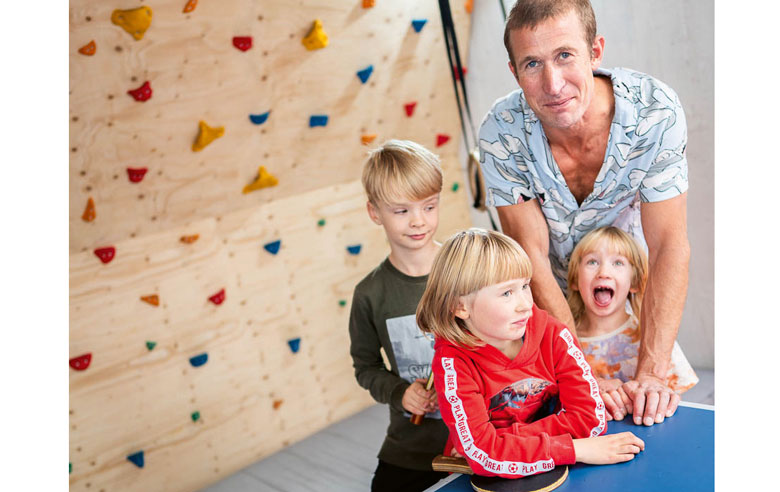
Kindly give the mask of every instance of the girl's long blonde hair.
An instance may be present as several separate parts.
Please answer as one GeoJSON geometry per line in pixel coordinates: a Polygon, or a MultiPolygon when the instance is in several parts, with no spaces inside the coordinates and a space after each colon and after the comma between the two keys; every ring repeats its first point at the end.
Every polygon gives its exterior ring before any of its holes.
{"type": "Polygon", "coordinates": [[[513,239],[501,233],[477,228],[472,228],[455,234],[444,243],[434,260],[425,291],[418,305],[416,316],[418,326],[423,332],[430,333],[454,343],[471,348],[485,344],[468,331],[463,320],[455,316],[454,312],[460,302],[460,298],[487,286],[518,278],[530,278],[532,274],[532,265],[526,253],[513,239]]]}
{"type": "Polygon", "coordinates": [[[632,279],[631,286],[637,292],[630,292],[628,296],[633,313],[639,319],[643,296],[647,279],[648,263],[647,256],[633,237],[619,228],[612,226],[608,226],[595,229],[587,233],[574,248],[568,267],[567,286],[567,298],[575,323],[579,323],[585,311],[585,306],[579,291],[574,289],[578,285],[579,275],[579,266],[583,257],[595,249],[597,244],[602,241],[607,241],[609,250],[627,258],[632,266],[632,279]]]}

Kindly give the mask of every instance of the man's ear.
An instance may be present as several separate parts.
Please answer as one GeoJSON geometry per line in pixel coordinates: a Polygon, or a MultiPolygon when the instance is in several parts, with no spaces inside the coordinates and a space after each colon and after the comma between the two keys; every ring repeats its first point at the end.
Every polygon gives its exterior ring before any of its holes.
{"type": "Polygon", "coordinates": [[[382,225],[382,223],[381,218],[380,218],[375,206],[369,201],[367,201],[366,204],[368,214],[371,220],[378,225],[382,225]]]}
{"type": "Polygon", "coordinates": [[[591,67],[593,71],[600,67],[603,58],[605,42],[605,38],[601,35],[597,35],[594,39],[591,49],[591,67]]]}
{"type": "Polygon", "coordinates": [[[508,66],[515,80],[519,82],[517,76],[515,67],[513,61],[509,60],[511,61],[508,61],[508,66]]]}
{"type": "Polygon", "coordinates": [[[463,296],[461,296],[458,301],[457,306],[453,310],[453,314],[458,318],[465,320],[470,317],[470,313],[463,296]]]}

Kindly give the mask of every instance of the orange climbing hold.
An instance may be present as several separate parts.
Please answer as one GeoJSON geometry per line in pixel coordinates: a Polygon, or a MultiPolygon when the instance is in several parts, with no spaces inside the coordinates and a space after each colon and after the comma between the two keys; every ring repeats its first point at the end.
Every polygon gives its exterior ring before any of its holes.
{"type": "Polygon", "coordinates": [[[281,400],[276,400],[273,402],[273,406],[274,410],[276,410],[283,404],[283,400],[279,399],[281,400]]]}
{"type": "Polygon", "coordinates": [[[307,36],[302,39],[302,43],[306,48],[308,50],[315,50],[323,48],[327,46],[329,41],[328,36],[324,31],[321,19],[316,19],[313,23],[312,27],[307,36]]]}
{"type": "Polygon", "coordinates": [[[377,136],[377,134],[367,134],[361,136],[361,141],[363,145],[367,145],[372,142],[374,141],[377,136]]]}
{"type": "Polygon", "coordinates": [[[199,234],[195,234],[193,235],[189,235],[181,236],[180,239],[181,242],[187,244],[191,244],[198,240],[199,238],[199,234]]]}
{"type": "Polygon", "coordinates": [[[199,134],[191,149],[196,152],[200,151],[216,139],[224,135],[224,127],[213,128],[208,126],[202,119],[199,123],[199,134]]]}
{"type": "Polygon", "coordinates": [[[82,215],[82,219],[86,222],[92,222],[96,217],[96,211],[94,202],[92,198],[93,197],[89,197],[84,211],[82,215]]]}
{"type": "Polygon", "coordinates": [[[365,8],[371,8],[375,6],[375,0],[362,0],[362,7],[365,8]]]}
{"type": "Polygon", "coordinates": [[[243,194],[246,194],[256,190],[268,187],[276,186],[278,183],[278,179],[267,171],[264,166],[259,166],[258,171],[258,175],[254,182],[245,186],[242,191],[243,194]]]}
{"type": "Polygon", "coordinates": [[[118,9],[113,11],[111,17],[112,23],[121,27],[127,32],[132,35],[135,40],[142,39],[146,31],[150,26],[152,18],[152,8],[145,6],[134,9],[122,10],[118,9]]]}
{"type": "Polygon", "coordinates": [[[78,49],[78,52],[84,55],[89,56],[93,56],[96,52],[96,44],[94,40],[92,40],[87,44],[78,49]]]}
{"type": "Polygon", "coordinates": [[[198,2],[198,0],[188,0],[184,7],[182,12],[184,13],[188,13],[193,11],[196,7],[198,2]]]}
{"type": "Polygon", "coordinates": [[[465,9],[467,12],[467,13],[471,14],[473,10],[473,0],[466,0],[464,4],[465,9]]]}
{"type": "Polygon", "coordinates": [[[139,298],[143,301],[151,305],[155,306],[159,306],[159,296],[156,294],[151,294],[153,295],[142,296],[139,298]]]}

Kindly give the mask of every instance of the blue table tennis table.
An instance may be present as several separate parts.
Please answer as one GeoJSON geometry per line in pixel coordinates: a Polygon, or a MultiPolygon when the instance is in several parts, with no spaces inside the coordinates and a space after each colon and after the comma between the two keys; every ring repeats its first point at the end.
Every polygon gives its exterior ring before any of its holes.
{"type": "MultiPolygon", "coordinates": [[[[570,465],[568,479],[554,491],[567,492],[595,491],[599,492],[622,491],[638,492],[677,491],[714,491],[714,406],[681,402],[674,416],[650,427],[637,426],[628,418],[618,422],[614,421],[608,422],[608,434],[631,431],[645,442],[645,450],[628,462],[602,466],[580,464],[570,465]]],[[[468,475],[453,474],[426,490],[445,492],[473,492],[468,475]]]]}

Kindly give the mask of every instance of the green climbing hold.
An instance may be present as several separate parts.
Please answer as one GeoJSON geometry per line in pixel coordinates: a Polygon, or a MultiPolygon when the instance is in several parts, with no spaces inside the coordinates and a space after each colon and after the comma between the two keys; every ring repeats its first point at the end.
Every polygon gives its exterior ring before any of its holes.
{"type": "Polygon", "coordinates": [[[69,474],[73,473],[72,472],[72,463],[69,462],[69,474]]]}
{"type": "Polygon", "coordinates": [[[149,351],[153,350],[155,348],[156,344],[156,342],[152,341],[146,341],[146,346],[149,351]]]}
{"type": "Polygon", "coordinates": [[[456,192],[459,188],[459,183],[455,182],[454,184],[453,182],[452,188],[451,188],[453,192],[456,192]]]}
{"type": "Polygon", "coordinates": [[[325,219],[320,219],[317,223],[317,225],[321,227],[325,225],[326,222],[325,219]]]}
{"type": "Polygon", "coordinates": [[[193,422],[197,422],[198,421],[200,417],[200,412],[198,411],[196,411],[191,414],[191,418],[193,422]]]}
{"type": "Polygon", "coordinates": [[[340,300],[339,301],[339,305],[342,307],[346,306],[347,302],[346,300],[342,299],[340,300]]]}

